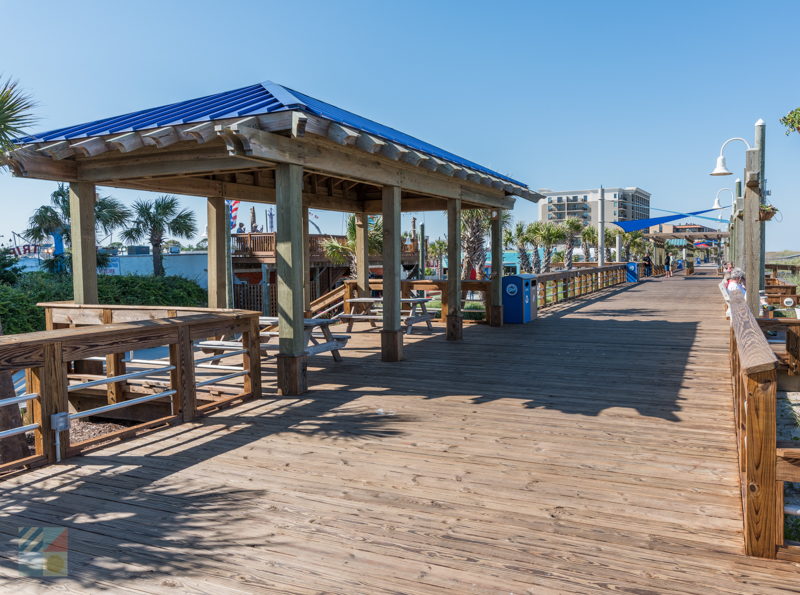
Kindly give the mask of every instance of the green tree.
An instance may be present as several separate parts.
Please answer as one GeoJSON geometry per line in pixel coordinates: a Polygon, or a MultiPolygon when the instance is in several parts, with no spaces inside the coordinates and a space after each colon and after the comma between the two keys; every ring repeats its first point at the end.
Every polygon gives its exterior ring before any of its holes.
{"type": "MultiPolygon", "coordinates": [[[[586,262],[592,261],[591,249],[595,247],[595,255],[596,253],[596,249],[598,236],[596,227],[588,224],[581,232],[581,244],[585,259],[586,262]]],[[[595,256],[595,262],[598,260],[595,256]]]]}
{"type": "MultiPolygon", "coordinates": [[[[461,240],[463,257],[462,270],[462,278],[468,279],[472,270],[476,271],[477,278],[482,280],[485,276],[486,252],[486,244],[487,236],[490,230],[492,218],[491,211],[487,209],[467,209],[462,211],[461,220],[461,240]]],[[[511,217],[507,209],[502,211],[501,233],[510,223],[511,217]]]]}
{"type": "Polygon", "coordinates": [[[443,260],[448,250],[448,245],[446,240],[439,238],[429,244],[428,251],[431,258],[436,262],[437,270],[437,276],[441,278],[443,267],[443,260]]]}
{"type": "MultiPolygon", "coordinates": [[[[25,128],[34,123],[35,119],[32,114],[35,104],[31,97],[20,90],[17,82],[8,79],[0,84],[0,153],[14,148],[13,139],[25,133],[25,128]]],[[[0,440],[0,462],[7,462],[28,456],[29,452],[24,434],[20,434],[0,440]]],[[[0,430],[21,426],[22,422],[18,403],[0,407],[0,430]]],[[[11,371],[2,371],[0,375],[0,399],[13,397],[15,393],[12,375],[11,371]]],[[[13,277],[13,268],[5,267],[3,277],[10,271],[13,277]]],[[[0,335],[2,335],[2,323],[0,319],[0,335]]]]}
{"type": "MultiPolygon", "coordinates": [[[[67,184],[59,183],[57,188],[51,195],[51,204],[38,207],[29,219],[28,226],[22,235],[32,242],[38,243],[47,242],[53,233],[61,233],[66,247],[71,246],[71,226],[69,188],[67,184]]],[[[121,201],[110,196],[98,196],[95,205],[95,212],[96,230],[108,234],[121,227],[125,226],[131,215],[131,211],[125,207],[121,201]]]]}
{"type": "Polygon", "coordinates": [[[162,247],[168,234],[181,238],[190,238],[198,232],[194,213],[187,209],[180,209],[180,204],[177,198],[171,195],[162,195],[153,200],[137,200],[133,206],[134,218],[129,227],[122,232],[123,239],[130,243],[134,243],[146,240],[151,244],[154,275],[160,277],[164,275],[162,247]]]}
{"type": "Polygon", "coordinates": [[[23,136],[26,132],[26,128],[35,123],[36,119],[31,113],[36,104],[32,98],[18,87],[18,82],[10,79],[0,82],[0,152],[14,148],[13,138],[23,136]]]}
{"type": "Polygon", "coordinates": [[[643,239],[643,235],[641,231],[634,231],[630,232],[621,232],[619,233],[622,243],[622,250],[625,261],[631,261],[631,252],[634,245],[637,241],[643,239]]]}
{"type": "Polygon", "coordinates": [[[529,224],[526,229],[526,235],[528,242],[531,246],[532,264],[532,271],[537,274],[542,273],[542,265],[541,261],[539,236],[541,227],[546,223],[543,221],[536,221],[529,224]]]}
{"type": "Polygon", "coordinates": [[[579,218],[571,217],[564,220],[561,224],[563,230],[565,234],[565,253],[564,258],[565,268],[570,271],[573,267],[573,256],[576,238],[579,236],[584,226],[582,221],[579,218]]]}
{"type": "Polygon", "coordinates": [[[604,230],[605,263],[608,263],[612,261],[612,250],[611,246],[615,244],[616,238],[616,232],[609,227],[605,227],[604,230]]]}
{"type": "Polygon", "coordinates": [[[550,222],[543,222],[537,231],[537,238],[539,243],[543,247],[544,253],[543,272],[550,272],[551,268],[553,252],[556,245],[562,242],[566,239],[566,234],[563,228],[559,225],[554,224],[550,222]]]}
{"type": "Polygon", "coordinates": [[[528,273],[532,273],[532,263],[528,252],[529,238],[527,231],[527,226],[524,222],[519,221],[512,227],[505,230],[504,237],[504,242],[507,246],[512,247],[517,251],[519,259],[519,264],[520,272],[528,273]]]}
{"type": "MultiPolygon", "coordinates": [[[[66,253],[41,262],[45,271],[55,273],[71,271],[71,225],[69,191],[69,186],[60,182],[50,197],[51,204],[38,207],[29,219],[27,228],[22,235],[30,241],[36,243],[46,243],[53,234],[62,234],[66,253]]],[[[107,235],[126,224],[131,215],[130,210],[125,207],[121,201],[110,196],[97,196],[95,206],[96,234],[99,230],[107,235]]],[[[105,266],[108,262],[109,255],[97,252],[97,266],[105,266]]]]}
{"type": "MultiPolygon", "coordinates": [[[[334,237],[329,237],[323,242],[322,247],[325,254],[334,264],[347,265],[350,269],[351,277],[355,278],[357,271],[356,232],[356,215],[349,215],[346,224],[346,239],[344,243],[334,237]]],[[[369,217],[367,233],[368,250],[370,254],[381,254],[383,250],[383,226],[381,217],[369,217]]]]}
{"type": "Polygon", "coordinates": [[[5,249],[0,249],[0,284],[10,285],[14,285],[17,281],[22,272],[22,268],[18,263],[17,258],[11,250],[5,249]]]}

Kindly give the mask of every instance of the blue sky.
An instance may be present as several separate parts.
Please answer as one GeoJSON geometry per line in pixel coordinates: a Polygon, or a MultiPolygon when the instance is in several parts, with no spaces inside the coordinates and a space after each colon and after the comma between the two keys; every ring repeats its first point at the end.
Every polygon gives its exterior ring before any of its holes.
{"type": "MultiPolygon", "coordinates": [[[[800,249],[793,224],[800,219],[800,135],[785,136],[777,119],[800,104],[800,80],[795,73],[800,41],[795,29],[796,2],[536,2],[408,1],[400,2],[138,1],[15,2],[1,0],[6,28],[0,73],[17,79],[38,100],[39,131],[227,90],[265,80],[273,80],[401,130],[528,183],[531,188],[578,189],[605,186],[640,186],[653,194],[653,206],[688,212],[710,207],[718,188],[733,185],[733,179],[708,176],[723,140],[737,135],[752,139],[754,122],[761,117],[767,122],[767,177],[773,203],[782,211],[782,223],[768,223],[767,249],[800,249]]],[[[0,173],[0,235],[22,230],[33,208],[47,201],[54,183],[16,179],[0,173]]],[[[317,222],[326,232],[341,233],[344,216],[317,211],[317,222]]],[[[731,171],[740,172],[744,165],[744,146],[737,143],[725,150],[731,171]]],[[[419,214],[433,237],[445,233],[442,214],[419,214]]],[[[513,216],[528,221],[536,219],[535,206],[520,200],[513,216]]],[[[202,229],[205,224],[205,200],[185,197],[184,204],[197,210],[202,229]]],[[[106,192],[128,201],[148,194],[111,189],[106,192]]],[[[256,208],[263,223],[263,205],[256,208]]]]}

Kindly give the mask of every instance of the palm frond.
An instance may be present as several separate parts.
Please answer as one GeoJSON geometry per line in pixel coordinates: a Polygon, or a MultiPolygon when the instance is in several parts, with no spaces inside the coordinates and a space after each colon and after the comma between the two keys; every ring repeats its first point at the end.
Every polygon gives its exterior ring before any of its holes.
{"type": "Polygon", "coordinates": [[[18,82],[9,78],[0,83],[0,152],[14,148],[14,139],[25,134],[27,128],[37,121],[32,112],[36,105],[35,101],[18,86],[18,82]]]}

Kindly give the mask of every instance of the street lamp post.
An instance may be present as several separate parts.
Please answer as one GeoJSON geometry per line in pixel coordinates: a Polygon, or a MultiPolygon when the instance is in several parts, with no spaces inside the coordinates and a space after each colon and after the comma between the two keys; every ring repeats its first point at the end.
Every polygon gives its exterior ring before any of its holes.
{"type": "Polygon", "coordinates": [[[600,189],[599,202],[598,231],[598,248],[597,263],[598,267],[605,266],[605,190],[601,185],[600,189]]]}
{"type": "Polygon", "coordinates": [[[726,140],[721,147],[715,168],[710,174],[717,176],[732,174],[727,168],[723,152],[726,146],[733,141],[741,141],[746,145],[745,190],[743,212],[743,253],[741,258],[750,286],[746,300],[753,314],[757,315],[759,308],[759,290],[764,289],[764,255],[763,226],[759,219],[759,211],[763,196],[764,167],[765,123],[760,118],[755,124],[755,146],[751,147],[745,139],[739,137],[726,140]]]}

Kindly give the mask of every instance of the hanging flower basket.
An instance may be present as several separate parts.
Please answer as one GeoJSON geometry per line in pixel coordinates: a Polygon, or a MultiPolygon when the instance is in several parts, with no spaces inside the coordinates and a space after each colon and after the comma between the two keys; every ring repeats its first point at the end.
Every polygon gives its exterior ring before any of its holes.
{"type": "Polygon", "coordinates": [[[777,213],[778,209],[773,206],[769,205],[761,205],[759,211],[759,221],[768,221],[772,219],[777,213]]]}

